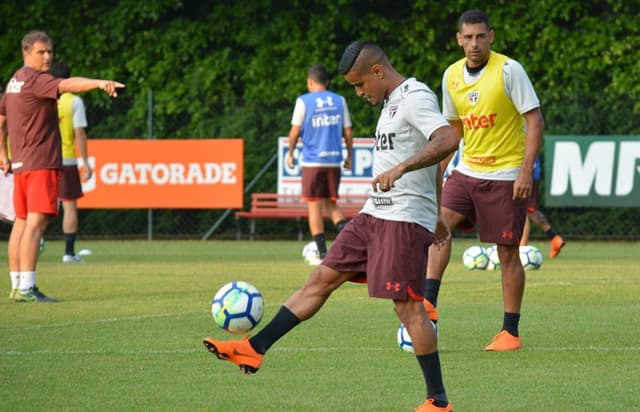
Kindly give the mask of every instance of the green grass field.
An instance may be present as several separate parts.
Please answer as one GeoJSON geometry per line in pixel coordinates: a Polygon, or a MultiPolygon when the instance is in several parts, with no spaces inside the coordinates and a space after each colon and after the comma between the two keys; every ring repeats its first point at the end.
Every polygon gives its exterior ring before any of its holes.
{"type": "MultiPolygon", "coordinates": [[[[368,298],[365,286],[346,283],[314,318],[300,325],[272,348],[257,375],[246,376],[230,363],[215,360],[202,346],[201,337],[234,338],[214,325],[210,312],[210,301],[217,288],[234,278],[251,282],[261,290],[266,301],[264,326],[291,292],[303,284],[311,270],[300,257],[303,241],[79,241],[79,249],[90,248],[95,253],[82,265],[61,264],[63,242],[48,242],[38,269],[38,286],[61,302],[53,304],[19,304],[8,301],[9,283],[5,242],[0,242],[0,259],[5,267],[0,313],[0,411],[197,411],[410,411],[424,399],[424,385],[414,356],[400,352],[396,344],[397,321],[390,301],[368,298]]],[[[456,411],[640,411],[640,243],[570,241],[557,260],[546,259],[540,271],[529,271],[520,330],[524,349],[511,353],[487,353],[482,350],[502,324],[502,305],[499,271],[465,271],[459,257],[472,240],[455,240],[453,260],[441,289],[439,335],[445,384],[456,411]]],[[[545,255],[549,252],[547,242],[534,242],[545,255]]]]}

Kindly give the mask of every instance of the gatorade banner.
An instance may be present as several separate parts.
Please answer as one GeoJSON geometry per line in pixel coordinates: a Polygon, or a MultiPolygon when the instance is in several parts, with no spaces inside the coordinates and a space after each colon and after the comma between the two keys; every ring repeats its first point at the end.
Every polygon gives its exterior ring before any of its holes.
{"type": "MultiPolygon", "coordinates": [[[[89,209],[173,208],[191,209],[243,208],[243,139],[196,139],[138,140],[88,139],[89,162],[94,172],[90,180],[82,182],[84,197],[78,200],[78,208],[89,209]]],[[[79,166],[82,175],[82,159],[78,158],[79,166]]]]}

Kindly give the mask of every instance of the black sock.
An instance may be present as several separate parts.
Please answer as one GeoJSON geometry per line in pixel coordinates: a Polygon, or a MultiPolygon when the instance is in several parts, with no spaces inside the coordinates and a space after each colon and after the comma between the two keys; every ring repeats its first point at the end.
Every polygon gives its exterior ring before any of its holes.
{"type": "Polygon", "coordinates": [[[66,233],[64,234],[65,242],[65,254],[70,255],[75,255],[74,248],[75,250],[76,233],[66,233]]]}
{"type": "Polygon", "coordinates": [[[518,330],[518,326],[520,317],[520,313],[511,313],[505,312],[504,314],[503,325],[502,329],[508,331],[512,336],[518,337],[519,335],[518,330]]]}
{"type": "Polygon", "coordinates": [[[424,294],[425,298],[435,306],[437,306],[437,300],[441,283],[441,281],[436,279],[427,279],[426,281],[424,294]]]}
{"type": "Polygon", "coordinates": [[[448,404],[448,399],[445,390],[442,377],[440,361],[438,351],[425,355],[417,355],[416,357],[423,373],[427,389],[427,399],[432,398],[436,406],[443,407],[448,404]]]}
{"type": "Polygon", "coordinates": [[[256,352],[263,354],[278,340],[301,322],[289,309],[282,305],[279,310],[272,320],[258,333],[249,339],[249,342],[256,352]]]}
{"type": "Polygon", "coordinates": [[[556,234],[553,229],[550,229],[545,232],[546,236],[550,239],[553,239],[556,235],[556,234]]]}
{"type": "Polygon", "coordinates": [[[347,224],[347,220],[345,219],[338,221],[335,225],[338,232],[340,232],[344,227],[347,224]]]}
{"type": "Polygon", "coordinates": [[[325,235],[326,234],[323,233],[315,235],[314,234],[313,238],[317,246],[319,254],[321,259],[324,258],[327,252],[326,241],[325,235]]]}

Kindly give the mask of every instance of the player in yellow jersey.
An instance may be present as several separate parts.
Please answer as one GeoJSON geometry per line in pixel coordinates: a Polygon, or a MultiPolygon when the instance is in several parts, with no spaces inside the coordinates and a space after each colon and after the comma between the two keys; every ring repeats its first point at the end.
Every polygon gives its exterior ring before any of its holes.
{"type": "MultiPolygon", "coordinates": [[[[63,213],[62,227],[65,240],[65,252],[62,258],[62,263],[82,263],[83,259],[75,253],[75,244],[78,228],[78,217],[77,200],[83,196],[79,169],[76,154],[76,146],[78,147],[83,163],[82,177],[86,180],[90,179],[92,171],[88,161],[87,140],[86,128],[87,124],[85,109],[82,99],[78,95],[71,93],[64,93],[58,97],[58,108],[59,126],[62,146],[63,172],[59,188],[59,197],[62,203],[63,213]]],[[[50,73],[57,77],[70,78],[70,69],[65,63],[53,63],[50,73]]]]}
{"type": "MultiPolygon", "coordinates": [[[[451,228],[467,220],[475,223],[481,242],[496,243],[501,264],[504,313],[502,329],[485,349],[492,351],[505,351],[518,349],[522,346],[518,328],[525,283],[525,274],[519,258],[519,245],[527,215],[527,202],[532,190],[532,169],[542,141],[544,123],[539,100],[525,71],[517,61],[490,50],[495,34],[485,13],[479,10],[467,10],[460,17],[456,37],[466,56],[449,66],[443,76],[443,114],[464,140],[462,158],[443,187],[442,218],[451,228]]],[[[429,255],[424,304],[431,318],[437,317],[436,305],[441,280],[450,259],[451,241],[440,248],[432,245],[429,255]]]]}

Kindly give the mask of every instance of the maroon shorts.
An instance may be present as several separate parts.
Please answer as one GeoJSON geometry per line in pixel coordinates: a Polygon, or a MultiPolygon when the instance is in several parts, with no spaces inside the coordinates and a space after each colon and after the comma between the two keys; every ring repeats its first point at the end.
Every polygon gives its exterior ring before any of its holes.
{"type": "Polygon", "coordinates": [[[57,216],[58,212],[58,190],[61,171],[56,169],[41,169],[27,171],[20,173],[14,173],[14,205],[16,218],[22,219],[26,219],[28,213],[39,213],[57,216]]]}
{"type": "Polygon", "coordinates": [[[539,185],[540,181],[538,180],[533,180],[532,191],[529,198],[528,197],[527,205],[527,209],[529,212],[533,212],[539,209],[539,185]]]}
{"type": "Polygon", "coordinates": [[[471,221],[476,223],[479,239],[483,242],[511,245],[519,245],[527,213],[526,200],[513,200],[513,181],[499,181],[473,178],[456,171],[453,171],[443,188],[442,197],[442,206],[461,214],[471,221]]]}
{"type": "Polygon", "coordinates": [[[302,196],[304,200],[314,200],[325,199],[338,200],[338,192],[341,176],[341,171],[339,167],[302,167],[301,171],[302,183],[302,196]]]}
{"type": "Polygon", "coordinates": [[[81,198],[83,195],[80,177],[78,167],[75,165],[64,165],[63,170],[62,177],[59,188],[59,196],[61,200],[75,200],[81,198]]]}
{"type": "Polygon", "coordinates": [[[401,222],[379,219],[367,214],[359,213],[340,232],[321,264],[340,272],[353,272],[357,274],[353,281],[360,281],[365,275],[370,296],[398,300],[410,299],[421,301],[424,295],[426,266],[428,249],[433,240],[433,234],[423,227],[415,223],[401,222]]]}

